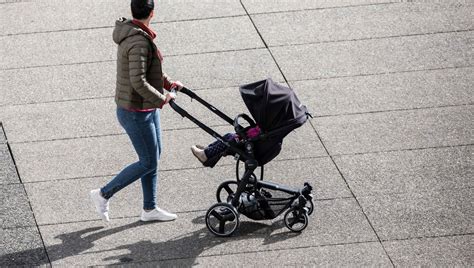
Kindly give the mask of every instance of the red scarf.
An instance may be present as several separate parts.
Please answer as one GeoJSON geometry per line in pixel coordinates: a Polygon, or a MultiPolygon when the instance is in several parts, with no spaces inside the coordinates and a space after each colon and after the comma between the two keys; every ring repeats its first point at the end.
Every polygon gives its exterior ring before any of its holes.
{"type": "MultiPolygon", "coordinates": [[[[134,19],[133,18],[132,23],[138,26],[144,31],[151,37],[151,40],[155,39],[157,35],[156,34],[153,30],[141,22],[141,21],[134,19]]],[[[162,63],[163,61],[163,57],[159,49],[157,47],[156,50],[156,54],[158,58],[159,58],[162,63]]]]}

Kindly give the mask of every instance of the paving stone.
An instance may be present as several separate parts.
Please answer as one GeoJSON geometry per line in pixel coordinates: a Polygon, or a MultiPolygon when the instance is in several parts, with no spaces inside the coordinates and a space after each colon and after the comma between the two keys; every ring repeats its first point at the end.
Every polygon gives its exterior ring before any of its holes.
{"type": "Polygon", "coordinates": [[[447,189],[462,189],[474,187],[474,171],[473,146],[464,146],[460,147],[426,149],[424,150],[402,151],[383,153],[376,153],[346,156],[336,156],[334,159],[349,185],[356,196],[376,195],[394,193],[405,193],[431,191],[432,190],[441,191],[447,189]]]}
{"type": "Polygon", "coordinates": [[[304,248],[286,249],[271,251],[262,251],[247,253],[240,253],[218,256],[218,262],[215,257],[203,257],[146,263],[139,263],[139,265],[156,265],[162,267],[191,267],[189,266],[206,267],[215,266],[217,261],[219,266],[231,267],[237,265],[260,266],[265,259],[265,265],[276,267],[288,266],[295,267],[364,267],[368,266],[387,267],[391,267],[391,263],[380,245],[376,243],[360,243],[354,244],[304,248]]]}
{"type": "Polygon", "coordinates": [[[231,16],[245,15],[247,14],[238,0],[228,0],[206,1],[182,0],[178,1],[168,0],[159,0],[155,2],[155,9],[158,12],[155,20],[160,21],[190,20],[194,19],[217,18],[231,16]]]}
{"type": "MultiPolygon", "coordinates": [[[[98,218],[88,196],[89,191],[103,186],[110,181],[112,177],[79,179],[30,183],[24,184],[33,207],[38,225],[51,224],[75,221],[84,221],[98,218]],[[70,215],[64,218],[64,211],[75,211],[70,215]]],[[[236,181],[234,164],[211,169],[207,168],[192,169],[173,171],[160,171],[158,186],[158,206],[177,212],[195,211],[199,210],[204,211],[216,202],[216,190],[221,183],[228,180],[236,181]]],[[[315,159],[275,161],[265,168],[265,180],[284,185],[295,189],[303,187],[304,182],[309,182],[313,187],[314,199],[352,197],[329,158],[313,158],[315,159]]],[[[110,214],[111,218],[130,217],[138,216],[142,206],[142,194],[141,185],[138,181],[116,194],[111,201],[111,210],[110,214]]]]}
{"type": "Polygon", "coordinates": [[[119,134],[124,133],[117,120],[115,113],[116,105],[114,99],[110,98],[89,99],[74,101],[34,104],[18,106],[7,106],[2,108],[3,116],[5,122],[4,126],[6,130],[11,136],[10,143],[21,142],[31,142],[45,140],[50,140],[79,137],[85,137],[93,135],[102,135],[119,134]]]}
{"type": "MultiPolygon", "coordinates": [[[[17,51],[0,63],[0,69],[7,69],[37,66],[68,64],[112,60],[116,60],[116,46],[111,37],[113,29],[108,28],[93,29],[8,36],[0,36],[0,41],[3,45],[5,51],[17,51]],[[30,57],[21,56],[26,54],[30,57]]],[[[159,38],[154,41],[165,55],[173,55],[231,50],[260,48],[264,47],[250,20],[245,17],[233,17],[214,20],[178,22],[163,24],[157,30],[159,38]]]]}
{"type": "Polygon", "coordinates": [[[358,199],[365,213],[371,222],[380,239],[385,240],[402,239],[420,237],[442,236],[460,234],[471,234],[474,230],[472,223],[474,219],[472,198],[473,192],[473,188],[467,188],[465,189],[432,191],[421,193],[413,193],[359,197],[358,199]]]}
{"type": "Polygon", "coordinates": [[[9,151],[7,144],[4,144],[0,143],[0,185],[3,184],[7,184],[18,183],[20,182],[17,174],[16,169],[9,151]]]}
{"type": "Polygon", "coordinates": [[[4,51],[16,51],[0,63],[0,69],[14,69],[39,66],[45,66],[67,64],[113,60],[116,58],[116,46],[112,39],[112,29],[106,28],[107,29],[99,28],[101,29],[42,33],[24,35],[0,36],[0,41],[4,51]],[[28,58],[23,56],[28,54],[28,58]]]}
{"type": "Polygon", "coordinates": [[[54,0],[52,1],[16,1],[16,3],[2,6],[2,12],[17,18],[17,23],[12,23],[5,17],[0,18],[0,22],[4,27],[1,35],[9,35],[42,32],[61,31],[85,28],[94,28],[112,26],[115,20],[120,17],[130,15],[130,8],[129,3],[126,4],[111,0],[105,0],[97,3],[92,1],[54,0]]]}
{"type": "MultiPolygon", "coordinates": [[[[5,17],[0,18],[0,23],[5,26],[2,35],[48,31],[60,31],[87,28],[111,27],[116,19],[120,17],[131,17],[129,2],[108,0],[98,2],[66,0],[62,1],[56,0],[54,1],[28,1],[2,6],[2,11],[19,19],[15,26],[5,17]],[[44,23],[53,19],[56,23],[44,23]]],[[[155,2],[155,16],[153,20],[154,24],[165,21],[191,20],[220,17],[241,15],[245,15],[245,12],[238,0],[204,1],[198,2],[190,0],[180,1],[160,0],[155,2]]]]}
{"type": "MultiPolygon", "coordinates": [[[[113,135],[110,136],[60,140],[30,143],[20,143],[12,144],[12,149],[22,181],[26,182],[97,176],[104,176],[116,174],[125,166],[136,161],[135,153],[127,135],[113,135]]],[[[201,167],[200,162],[196,160],[190,151],[190,147],[194,144],[207,144],[215,140],[201,129],[184,129],[180,130],[163,132],[163,152],[160,166],[162,170],[201,167]]],[[[322,156],[327,155],[315,133],[309,124],[305,124],[285,138],[282,151],[274,160],[304,158],[322,156]]],[[[231,127],[217,127],[216,131],[222,134],[233,131],[231,127]]],[[[230,156],[220,161],[220,164],[233,163],[230,156]]]]}
{"type": "Polygon", "coordinates": [[[35,221],[29,203],[28,199],[22,184],[16,184],[4,185],[0,184],[0,192],[3,200],[0,206],[0,213],[2,216],[0,222],[1,228],[24,227],[35,226],[35,221]]]}
{"type": "Polygon", "coordinates": [[[16,144],[12,144],[13,155],[17,156],[16,161],[19,173],[24,183],[35,181],[62,179],[75,177],[101,175],[105,176],[114,174],[120,170],[126,164],[135,161],[133,149],[129,143],[128,138],[124,135],[117,136],[97,137],[87,139],[67,140],[61,140],[46,142],[16,144]],[[108,156],[104,155],[108,150],[108,156]]]}
{"type": "MultiPolygon", "coordinates": [[[[347,0],[325,1],[299,0],[276,0],[261,2],[263,1],[246,0],[242,0],[242,2],[249,13],[260,13],[289,11],[310,9],[333,8],[351,6],[355,5],[354,1],[347,0]]],[[[389,0],[363,0],[361,1],[356,1],[357,5],[364,5],[386,3],[393,2],[389,0]]]]}
{"type": "MultiPolygon", "coordinates": [[[[0,106],[28,103],[48,102],[106,97],[113,97],[115,93],[116,62],[115,57],[109,62],[105,62],[24,69],[20,72],[16,70],[0,70],[0,85],[4,90],[4,94],[0,94],[0,106]]],[[[271,77],[276,81],[285,81],[267,50],[259,49],[255,50],[169,57],[165,57],[164,69],[173,79],[182,81],[188,87],[192,89],[213,88],[223,88],[234,87],[271,77]]],[[[0,108],[0,120],[3,120],[3,113],[0,108]]]]}
{"type": "Polygon", "coordinates": [[[472,105],[465,106],[390,112],[318,118],[314,119],[316,127],[324,143],[331,154],[347,154],[421,148],[432,147],[465,145],[474,143],[474,124],[472,120],[474,110],[472,105]]]}
{"type": "Polygon", "coordinates": [[[271,50],[288,80],[305,80],[335,77],[397,72],[455,67],[472,66],[474,62],[473,50],[469,48],[474,32],[463,32],[461,33],[451,33],[378,39],[303,45],[288,47],[273,47],[271,50]]]}
{"type": "MultiPolygon", "coordinates": [[[[32,103],[47,102],[51,102],[92,98],[113,97],[115,93],[116,65],[115,61],[84,64],[57,66],[53,66],[41,68],[31,68],[20,70],[4,70],[0,71],[0,81],[3,91],[0,97],[0,106],[5,106],[32,103]]],[[[2,107],[0,107],[0,120],[8,113],[2,111],[2,107]]],[[[16,108],[21,110],[17,105],[16,108]]]]}
{"type": "Polygon", "coordinates": [[[40,235],[36,227],[25,227],[21,228],[5,229],[0,229],[0,266],[5,267],[30,266],[44,266],[49,265],[49,261],[43,246],[40,235]]]}
{"type": "Polygon", "coordinates": [[[248,17],[233,17],[208,20],[186,21],[154,25],[158,34],[157,41],[164,55],[175,55],[197,53],[214,52],[230,50],[238,50],[258,48],[265,48],[264,44],[255,29],[251,21],[248,17]]]}
{"type": "Polygon", "coordinates": [[[291,82],[292,88],[297,92],[300,99],[310,110],[315,115],[332,115],[381,111],[390,110],[408,109],[467,104],[474,103],[474,97],[471,92],[474,79],[474,71],[473,67],[416,72],[340,78],[291,82]]]}
{"type": "Polygon", "coordinates": [[[218,238],[210,234],[205,226],[203,212],[179,214],[178,220],[174,222],[143,224],[134,218],[130,219],[126,218],[113,220],[106,228],[102,222],[96,221],[66,224],[39,226],[50,258],[54,265],[66,266],[76,263],[83,265],[105,265],[126,262],[154,261],[181,258],[195,258],[199,256],[213,256],[231,253],[286,249],[297,246],[306,247],[347,243],[376,241],[376,238],[362,213],[354,200],[350,199],[328,201],[317,202],[316,207],[318,208],[310,219],[308,227],[300,234],[291,233],[282,225],[280,219],[276,219],[271,225],[269,221],[261,222],[250,221],[241,216],[241,224],[234,237],[228,238],[218,238]]]}
{"type": "Polygon", "coordinates": [[[387,251],[393,261],[395,266],[399,267],[414,266],[435,266],[439,267],[446,266],[468,267],[472,265],[474,258],[472,251],[472,246],[474,242],[472,233],[471,235],[454,236],[450,237],[424,238],[396,241],[389,241],[383,242],[385,250],[387,251]]]}
{"type": "Polygon", "coordinates": [[[340,40],[369,39],[392,36],[426,34],[436,32],[455,31],[472,29],[474,25],[471,18],[474,7],[471,2],[464,5],[447,5],[436,2],[432,3],[423,2],[410,4],[402,3],[386,5],[357,6],[342,8],[303,11],[299,12],[276,13],[253,15],[252,17],[263,38],[269,46],[335,41],[340,40]]]}

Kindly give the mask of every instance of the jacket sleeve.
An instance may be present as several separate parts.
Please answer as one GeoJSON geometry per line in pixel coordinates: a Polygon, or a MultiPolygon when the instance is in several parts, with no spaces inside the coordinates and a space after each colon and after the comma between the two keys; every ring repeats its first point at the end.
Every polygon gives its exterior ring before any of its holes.
{"type": "Polygon", "coordinates": [[[169,76],[165,73],[163,73],[163,87],[167,90],[169,91],[171,88],[173,82],[169,76]]]}
{"type": "Polygon", "coordinates": [[[129,69],[129,73],[131,85],[134,89],[139,94],[146,100],[161,107],[166,98],[164,94],[161,93],[147,82],[146,76],[148,65],[148,58],[149,48],[147,44],[142,45],[136,45],[130,48],[128,53],[129,69]]]}

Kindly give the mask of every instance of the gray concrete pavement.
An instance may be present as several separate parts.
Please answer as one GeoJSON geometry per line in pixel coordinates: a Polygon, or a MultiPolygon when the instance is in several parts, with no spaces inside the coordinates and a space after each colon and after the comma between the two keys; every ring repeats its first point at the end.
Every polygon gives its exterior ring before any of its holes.
{"type": "MultiPolygon", "coordinates": [[[[195,143],[205,144],[213,140],[207,134],[166,107],[162,112],[164,153],[160,165],[158,205],[177,213],[179,217],[175,222],[143,224],[139,220],[142,197],[140,183],[135,183],[118,194],[111,200],[111,222],[105,225],[97,216],[88,197],[88,191],[103,185],[136,157],[126,135],[117,123],[114,110],[115,60],[116,47],[111,38],[114,21],[118,16],[128,16],[128,1],[0,0],[1,43],[0,82],[0,193],[1,197],[0,266],[18,265],[54,267],[119,265],[154,267],[300,266],[467,266],[474,265],[473,152],[474,137],[473,82],[473,5],[470,1],[310,0],[274,0],[156,1],[156,18],[151,26],[158,31],[157,43],[165,55],[164,69],[172,77],[180,80],[230,116],[246,111],[237,91],[238,85],[270,77],[293,88],[315,117],[285,138],[282,153],[265,167],[266,180],[299,188],[307,180],[315,186],[315,212],[311,215],[308,228],[300,234],[288,232],[280,217],[271,221],[253,221],[241,216],[241,226],[232,238],[217,238],[207,231],[203,218],[207,209],[215,202],[215,190],[222,181],[235,179],[235,162],[229,156],[212,169],[203,168],[188,149],[195,143]]],[[[195,102],[179,95],[179,104],[221,133],[232,129],[195,102]]]]}

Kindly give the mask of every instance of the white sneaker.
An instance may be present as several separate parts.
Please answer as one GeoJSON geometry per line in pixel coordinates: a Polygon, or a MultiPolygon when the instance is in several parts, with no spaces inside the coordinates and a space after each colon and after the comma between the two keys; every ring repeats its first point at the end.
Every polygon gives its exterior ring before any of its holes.
{"type": "Polygon", "coordinates": [[[158,208],[156,208],[152,210],[148,212],[147,213],[144,209],[141,214],[141,221],[171,221],[176,219],[177,215],[166,211],[162,209],[158,208]]]}
{"type": "Polygon", "coordinates": [[[90,195],[91,199],[95,206],[97,212],[103,220],[107,222],[109,221],[109,217],[108,213],[109,209],[109,200],[108,200],[101,196],[100,189],[90,190],[90,195]]]}
{"type": "Polygon", "coordinates": [[[206,162],[207,161],[207,157],[204,151],[204,147],[203,149],[202,146],[198,145],[193,145],[191,148],[191,150],[194,156],[202,163],[206,162]]]}

